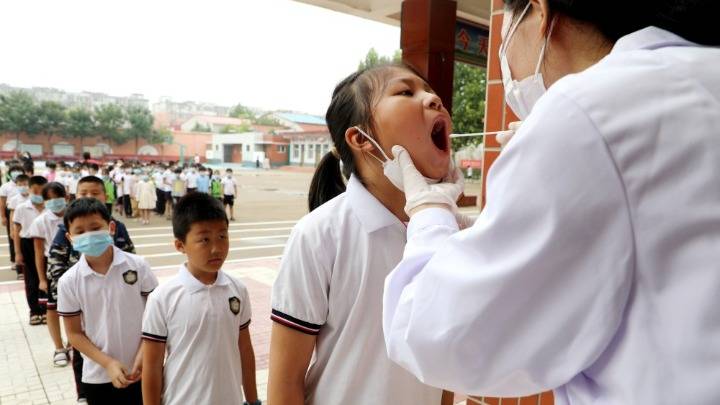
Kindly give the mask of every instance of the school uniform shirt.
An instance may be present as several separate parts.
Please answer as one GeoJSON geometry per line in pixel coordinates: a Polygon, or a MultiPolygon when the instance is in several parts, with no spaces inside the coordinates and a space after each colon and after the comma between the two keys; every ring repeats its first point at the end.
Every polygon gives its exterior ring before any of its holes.
{"type": "Polygon", "coordinates": [[[75,178],[74,176],[69,180],[68,185],[69,194],[76,195],[79,181],[79,178],[75,178]]]}
{"type": "Polygon", "coordinates": [[[134,197],[134,188],[136,181],[136,176],[131,174],[125,174],[123,177],[123,193],[124,195],[128,195],[132,197],[134,197]]]}
{"type": "Polygon", "coordinates": [[[233,196],[235,195],[235,191],[237,184],[234,178],[229,178],[229,179],[225,176],[222,180],[223,190],[223,194],[226,195],[233,196]]]}
{"type": "Polygon", "coordinates": [[[167,193],[172,192],[174,183],[176,179],[176,174],[173,172],[169,170],[165,172],[164,177],[163,187],[163,191],[167,193]]]}
{"type": "Polygon", "coordinates": [[[44,240],[44,255],[48,258],[50,248],[59,226],[63,221],[63,217],[57,215],[46,208],[32,223],[30,227],[29,232],[31,238],[40,238],[44,240]]]}
{"type": "Polygon", "coordinates": [[[306,375],[306,404],[330,404],[353,403],[409,405],[438,405],[443,391],[422,384],[412,375],[389,360],[386,353],[382,329],[382,305],[383,285],[385,278],[401,259],[406,239],[406,227],[352,176],[344,193],[313,211],[298,222],[289,238],[272,295],[272,318],[275,322],[306,334],[317,335],[314,359],[306,375]]]}
{"type": "Polygon", "coordinates": [[[720,49],[701,47],[667,31],[652,26],[621,38],[607,56],[586,71],[564,77],[549,88],[488,172],[487,204],[473,226],[460,232],[455,218],[449,211],[431,207],[411,217],[403,260],[387,279],[385,298],[385,334],[390,357],[430,384],[439,384],[460,392],[492,396],[516,396],[554,389],[556,404],[720,404],[720,99],[720,49]]]}
{"type": "Polygon", "coordinates": [[[207,193],[209,192],[210,178],[206,175],[204,176],[199,176],[197,180],[197,190],[198,192],[207,193]]]}
{"type": "MultiPolygon", "coordinates": [[[[84,331],[89,340],[103,352],[123,363],[130,371],[141,341],[142,319],[146,298],[158,285],[158,281],[144,258],[113,247],[113,262],[105,275],[100,274],[91,269],[84,256],[60,278],[58,285],[58,314],[64,317],[81,316],[84,331]]],[[[103,384],[111,382],[104,368],[83,354],[84,361],[82,373],[82,382],[92,384],[103,384]]]]}
{"type": "Polygon", "coordinates": [[[161,172],[157,171],[153,173],[153,181],[156,188],[162,190],[163,186],[163,175],[161,172]]]}
{"type": "Polygon", "coordinates": [[[16,193],[12,198],[8,199],[7,204],[7,208],[10,210],[14,210],[18,207],[17,206],[29,200],[29,195],[25,196],[20,193],[16,193]]]}
{"type": "Polygon", "coordinates": [[[186,176],[187,188],[197,188],[197,184],[198,174],[190,172],[186,176]]]}
{"type": "Polygon", "coordinates": [[[0,197],[6,197],[6,201],[10,200],[13,197],[18,194],[17,190],[17,186],[15,182],[11,180],[1,186],[0,187],[0,197]]]}
{"type": "Polygon", "coordinates": [[[241,358],[238,344],[240,331],[248,327],[251,319],[251,307],[247,288],[243,283],[220,271],[214,284],[206,285],[196,279],[183,264],[177,276],[166,282],[149,296],[143,323],[143,339],[166,343],[166,359],[164,367],[163,405],[209,404],[239,404],[243,403],[241,358]],[[200,381],[203,387],[197,386],[200,381]]]}
{"type": "Polygon", "coordinates": [[[42,212],[42,210],[37,209],[29,199],[16,207],[13,216],[13,222],[21,226],[19,237],[23,238],[31,238],[30,228],[33,222],[42,212]]]}

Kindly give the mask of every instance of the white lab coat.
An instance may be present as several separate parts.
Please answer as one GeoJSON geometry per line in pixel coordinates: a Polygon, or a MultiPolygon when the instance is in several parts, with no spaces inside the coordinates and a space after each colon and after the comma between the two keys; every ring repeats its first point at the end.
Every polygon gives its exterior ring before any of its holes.
{"type": "Polygon", "coordinates": [[[649,27],[621,39],[608,57],[584,72],[561,79],[543,97],[488,174],[487,206],[472,228],[459,232],[453,215],[439,207],[420,212],[410,221],[404,259],[386,279],[384,302],[384,330],[389,356],[427,384],[472,394],[494,396],[524,396],[554,388],[557,404],[720,404],[720,70],[720,50],[696,46],[671,33],[649,27]]]}

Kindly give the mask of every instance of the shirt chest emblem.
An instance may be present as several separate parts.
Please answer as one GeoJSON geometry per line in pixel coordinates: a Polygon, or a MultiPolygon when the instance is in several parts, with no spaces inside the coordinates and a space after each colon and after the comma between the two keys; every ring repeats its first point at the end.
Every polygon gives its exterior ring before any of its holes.
{"type": "Polygon", "coordinates": [[[231,297],[230,299],[229,297],[229,307],[231,312],[235,315],[237,315],[240,311],[240,306],[241,302],[239,298],[235,297],[231,297]]]}
{"type": "Polygon", "coordinates": [[[129,270],[124,273],[123,274],[123,278],[126,284],[133,285],[138,281],[138,278],[137,271],[133,270],[129,270]]]}

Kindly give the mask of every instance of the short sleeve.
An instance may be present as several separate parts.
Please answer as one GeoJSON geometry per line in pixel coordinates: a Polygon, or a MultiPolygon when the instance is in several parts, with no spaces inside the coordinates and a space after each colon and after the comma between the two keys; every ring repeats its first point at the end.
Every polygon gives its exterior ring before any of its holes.
{"type": "Polygon", "coordinates": [[[240,324],[240,330],[246,329],[250,325],[252,314],[251,302],[248,291],[246,286],[242,285],[241,290],[241,301],[240,324]]]}
{"type": "Polygon", "coordinates": [[[12,218],[14,223],[22,225],[23,223],[24,215],[24,211],[21,207],[17,207],[14,211],[13,218],[12,218]]]}
{"type": "Polygon", "coordinates": [[[77,290],[74,287],[74,282],[75,280],[74,273],[67,273],[62,277],[60,278],[58,286],[58,296],[57,311],[60,316],[69,317],[80,315],[82,312],[79,300],[76,294],[77,290]]]}
{"type": "Polygon", "coordinates": [[[328,256],[326,252],[333,252],[327,246],[330,241],[334,240],[332,234],[324,235],[314,223],[307,226],[307,221],[301,221],[294,229],[288,241],[281,264],[279,274],[273,286],[271,320],[306,334],[317,335],[327,319],[329,307],[329,289],[332,270],[332,257],[328,256]]]}
{"type": "Polygon", "coordinates": [[[148,263],[143,259],[143,275],[141,281],[141,294],[144,296],[148,296],[158,285],[158,281],[156,277],[152,271],[148,263]]]}
{"type": "Polygon", "coordinates": [[[36,238],[45,239],[45,234],[42,229],[44,224],[42,215],[34,219],[29,227],[28,232],[30,238],[36,238]]]}
{"type": "Polygon", "coordinates": [[[0,197],[8,197],[8,190],[9,186],[7,186],[11,183],[7,183],[1,186],[0,187],[0,197]]]}
{"type": "Polygon", "coordinates": [[[165,343],[168,335],[166,313],[160,292],[159,291],[149,295],[143,318],[142,331],[142,339],[158,342],[165,343]]]}

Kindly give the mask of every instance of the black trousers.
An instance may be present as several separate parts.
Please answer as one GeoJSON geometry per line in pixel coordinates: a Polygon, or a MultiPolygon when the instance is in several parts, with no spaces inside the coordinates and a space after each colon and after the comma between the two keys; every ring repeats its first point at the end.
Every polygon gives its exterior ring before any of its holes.
{"type": "Polygon", "coordinates": [[[158,214],[163,215],[165,212],[165,192],[158,188],[156,188],[156,206],[155,210],[158,214]]]}
{"type": "Polygon", "coordinates": [[[123,205],[125,214],[127,217],[131,217],[132,215],[131,195],[123,195],[122,197],[123,201],[123,205]]]}
{"type": "Polygon", "coordinates": [[[46,311],[47,294],[39,289],[39,278],[35,263],[35,254],[33,239],[27,238],[20,238],[21,250],[24,261],[23,272],[24,270],[24,280],[27,303],[30,310],[30,315],[44,315],[46,311]]]}
{"type": "MultiPolygon", "coordinates": [[[[5,210],[5,214],[7,219],[6,228],[7,233],[9,242],[9,246],[10,258],[11,263],[15,263],[15,250],[14,241],[11,234],[11,230],[10,230],[12,222],[10,216],[10,211],[7,207],[5,210]]],[[[20,270],[16,270],[19,272],[20,274],[20,270]]]]}
{"type": "Polygon", "coordinates": [[[87,401],[89,405],[143,405],[142,399],[141,382],[139,381],[123,389],[116,389],[111,383],[103,384],[91,384],[83,383],[87,401]]]}
{"type": "Polygon", "coordinates": [[[71,352],[72,352],[72,365],[73,369],[74,377],[78,398],[86,398],[85,390],[84,389],[84,385],[82,382],[82,376],[83,360],[82,356],[80,352],[73,348],[71,352]]]}

